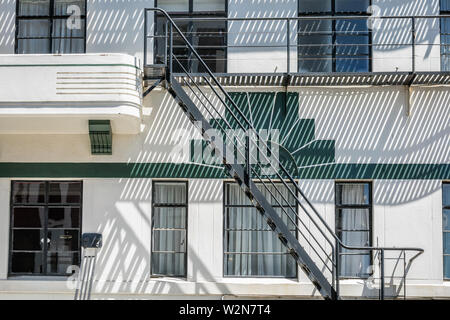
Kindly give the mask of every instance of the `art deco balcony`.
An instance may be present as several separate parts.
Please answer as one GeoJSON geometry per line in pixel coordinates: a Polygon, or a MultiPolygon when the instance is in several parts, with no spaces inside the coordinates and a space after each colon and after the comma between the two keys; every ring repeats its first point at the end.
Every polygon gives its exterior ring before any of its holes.
{"type": "Polygon", "coordinates": [[[113,133],[126,134],[135,134],[139,132],[141,121],[141,73],[138,59],[132,56],[119,54],[83,54],[79,55],[0,55],[0,134],[17,133],[57,133],[86,134],[89,130],[89,120],[109,120],[113,133]]]}

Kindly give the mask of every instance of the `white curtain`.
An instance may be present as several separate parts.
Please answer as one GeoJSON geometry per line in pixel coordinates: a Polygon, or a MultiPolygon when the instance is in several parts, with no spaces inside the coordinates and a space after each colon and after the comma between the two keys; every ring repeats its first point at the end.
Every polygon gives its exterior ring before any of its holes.
{"type": "MultiPolygon", "coordinates": [[[[340,220],[340,227],[342,230],[342,240],[344,244],[351,246],[362,247],[370,245],[370,239],[369,209],[341,209],[340,220]]],[[[358,277],[368,274],[370,263],[370,256],[367,250],[356,251],[343,249],[341,259],[341,276],[358,277]]],[[[343,184],[341,187],[341,198],[342,204],[352,205],[361,205],[366,203],[364,184],[343,184]]]]}
{"type": "Polygon", "coordinates": [[[184,205],[186,202],[186,184],[174,184],[156,183],[154,193],[154,208],[152,226],[153,224],[152,265],[152,274],[175,276],[182,276],[186,275],[185,265],[186,245],[186,208],[181,206],[177,207],[159,207],[156,205],[184,205]]]}
{"type": "MultiPolygon", "coordinates": [[[[253,207],[245,207],[242,205],[251,205],[248,199],[238,185],[227,185],[228,190],[227,195],[227,204],[232,205],[238,205],[242,207],[231,207],[227,208],[226,217],[227,221],[226,225],[227,239],[226,250],[228,253],[226,256],[226,274],[230,276],[273,276],[294,277],[296,274],[296,264],[292,257],[288,255],[286,249],[282,244],[276,235],[268,226],[262,215],[253,207]]],[[[292,222],[288,222],[288,218],[286,214],[282,214],[282,208],[276,209],[294,233],[295,229],[292,222]]],[[[287,191],[281,184],[278,189],[284,193],[287,199],[287,191]]],[[[271,186],[271,191],[275,196],[276,192],[271,186]]],[[[260,186],[260,191],[264,188],[260,186]]],[[[276,197],[281,201],[281,197],[276,197]]]]}

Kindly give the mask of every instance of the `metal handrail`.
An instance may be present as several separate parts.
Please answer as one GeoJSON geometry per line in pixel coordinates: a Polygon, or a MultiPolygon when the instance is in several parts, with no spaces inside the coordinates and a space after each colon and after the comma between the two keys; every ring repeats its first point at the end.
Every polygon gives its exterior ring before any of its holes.
{"type": "MultiPolygon", "coordinates": [[[[225,97],[232,105],[239,115],[244,121],[247,126],[242,125],[241,121],[235,116],[234,112],[230,110],[232,116],[242,129],[255,129],[223,87],[210,69],[203,60],[199,54],[181,31],[174,21],[165,10],[158,8],[145,8],[145,22],[144,51],[145,55],[144,60],[146,66],[147,38],[147,11],[153,11],[162,13],[170,23],[170,31],[169,72],[169,76],[172,76],[172,53],[173,32],[172,27],[178,33],[185,44],[195,56],[215,84],[220,90],[225,97]]],[[[412,251],[419,252],[409,261],[412,261],[425,251],[421,248],[407,247],[357,247],[345,245],[331,228],[298,186],[295,180],[284,167],[277,157],[275,159],[279,166],[288,179],[295,187],[297,191],[315,214],[315,218],[319,220],[335,241],[336,248],[333,248],[334,254],[332,254],[336,260],[333,265],[337,274],[336,285],[338,288],[339,278],[337,271],[339,264],[340,249],[355,250],[380,251],[383,257],[382,259],[384,267],[384,251],[412,251]]],[[[301,203],[297,196],[287,185],[284,178],[276,171],[276,174],[287,189],[296,200],[299,205],[322,234],[327,241],[330,239],[324,234],[322,229],[317,224],[316,219],[312,218],[308,211],[301,203]]],[[[212,84],[204,75],[203,77],[225,107],[228,109],[228,105],[219,94],[215,90],[212,84]]],[[[322,19],[336,19],[336,17],[322,17],[307,17],[313,20],[322,19]]],[[[277,18],[283,20],[289,19],[293,20],[301,18],[277,18]]],[[[263,143],[264,147],[267,147],[266,143],[261,139],[258,140],[263,143]]],[[[253,18],[256,19],[268,20],[272,18],[253,18]]],[[[339,16],[338,19],[345,19],[351,17],[345,17],[339,16]]],[[[419,18],[427,16],[414,16],[410,18],[419,18]]],[[[433,18],[448,17],[446,16],[433,16],[433,18]]],[[[259,139],[259,134],[255,131],[259,139]]],[[[399,17],[402,18],[409,18],[407,17],[399,17]]],[[[244,20],[247,18],[241,18],[244,20]]]]}

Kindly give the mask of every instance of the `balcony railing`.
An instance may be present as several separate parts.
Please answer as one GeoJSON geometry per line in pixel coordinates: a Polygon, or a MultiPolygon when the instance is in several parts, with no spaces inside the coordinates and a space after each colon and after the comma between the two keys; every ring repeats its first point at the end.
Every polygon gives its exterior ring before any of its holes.
{"type": "MultiPolygon", "coordinates": [[[[305,77],[342,76],[364,75],[373,77],[376,73],[400,78],[385,79],[380,78],[375,81],[391,84],[415,83],[410,74],[419,74],[419,83],[426,83],[432,79],[425,79],[426,76],[441,74],[441,78],[434,78],[433,83],[449,83],[450,59],[450,39],[441,32],[441,25],[450,24],[450,14],[440,16],[397,16],[393,17],[353,16],[308,16],[288,18],[224,18],[218,17],[188,18],[174,18],[174,20],[211,70],[220,77],[241,76],[248,75],[273,76],[286,74],[305,77]]],[[[167,23],[153,12],[146,12],[145,65],[160,64],[167,60],[169,37],[173,38],[173,51],[186,70],[193,73],[205,73],[201,65],[167,23]]],[[[297,79],[293,85],[302,85],[301,81],[297,79]]],[[[174,74],[182,71],[174,67],[174,74]]],[[[272,79],[273,85],[278,80],[272,79]]],[[[286,81],[280,78],[279,82],[286,81]]]]}

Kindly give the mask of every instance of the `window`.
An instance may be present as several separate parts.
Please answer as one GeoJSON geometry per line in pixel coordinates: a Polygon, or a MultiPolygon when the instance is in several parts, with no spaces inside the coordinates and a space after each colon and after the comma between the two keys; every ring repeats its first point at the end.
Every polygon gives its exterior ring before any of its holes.
{"type": "Polygon", "coordinates": [[[450,182],[446,182],[448,183],[443,183],[442,191],[443,195],[443,243],[444,265],[444,279],[450,280],[450,182]]]}
{"type": "Polygon", "coordinates": [[[157,276],[163,276],[182,277],[186,276],[187,246],[187,203],[188,187],[187,182],[153,182],[152,231],[152,250],[151,263],[152,275],[157,276]]]}
{"type": "Polygon", "coordinates": [[[40,54],[55,53],[59,54],[72,53],[85,53],[85,48],[86,28],[85,24],[86,0],[17,0],[16,31],[16,45],[15,52],[18,54],[40,54]]]}
{"type": "Polygon", "coordinates": [[[370,47],[370,40],[371,36],[368,28],[367,21],[364,17],[368,15],[367,11],[371,1],[367,0],[299,0],[299,17],[312,16],[336,16],[336,20],[300,20],[298,24],[298,48],[299,72],[369,72],[371,68],[370,59],[371,52],[370,47]],[[361,16],[361,19],[338,19],[339,16],[361,16]]]}
{"type": "Polygon", "coordinates": [[[10,275],[66,275],[67,268],[72,265],[79,265],[80,259],[81,214],[82,202],[82,182],[44,181],[12,181],[11,208],[10,259],[9,271],[10,275]]]}
{"type": "MultiPolygon", "coordinates": [[[[341,241],[346,245],[356,247],[372,246],[372,207],[371,184],[367,183],[336,183],[336,232],[341,241]]],[[[370,267],[371,263],[371,253],[367,250],[355,250],[341,249],[340,254],[340,276],[349,278],[362,277],[368,277],[371,273],[370,267]]]]}
{"type": "MultiPolygon", "coordinates": [[[[227,0],[157,0],[154,6],[167,10],[176,21],[177,25],[197,51],[208,66],[212,72],[221,73],[226,72],[226,62],[227,42],[226,38],[227,28],[227,23],[225,20],[207,21],[198,19],[213,17],[227,17],[227,0]]],[[[198,59],[196,59],[178,34],[174,31],[173,46],[174,55],[186,70],[192,72],[206,72],[199,64],[198,59]]],[[[164,64],[165,51],[165,42],[166,22],[165,18],[156,13],[155,63],[164,64]]],[[[183,72],[183,69],[175,59],[173,64],[174,72],[183,72]]]]}
{"type": "MultiPolygon", "coordinates": [[[[441,71],[450,71],[450,18],[441,18],[441,71]]],[[[441,14],[446,15],[450,15],[450,0],[441,0],[441,14]]]]}
{"type": "MultiPolygon", "coordinates": [[[[297,273],[296,263],[294,259],[288,252],[277,236],[267,224],[266,220],[252,204],[237,183],[225,183],[224,190],[224,238],[224,275],[236,277],[296,277],[297,273]]],[[[272,196],[266,190],[262,184],[256,184],[279,214],[292,232],[296,234],[296,216],[289,208],[289,204],[297,211],[297,205],[295,199],[283,184],[279,183],[276,189],[282,192],[284,197],[289,203],[284,202],[281,196],[275,197],[279,202],[291,216],[283,213],[282,208],[272,196]]],[[[266,184],[273,195],[278,195],[273,186],[266,184]]]]}

